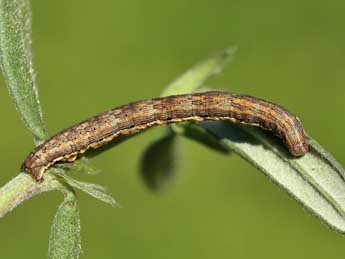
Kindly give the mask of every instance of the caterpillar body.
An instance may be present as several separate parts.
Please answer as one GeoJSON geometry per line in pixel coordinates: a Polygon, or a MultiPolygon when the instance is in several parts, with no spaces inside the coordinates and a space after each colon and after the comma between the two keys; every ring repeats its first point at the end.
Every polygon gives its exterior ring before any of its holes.
{"type": "Polygon", "coordinates": [[[50,138],[31,152],[23,163],[21,169],[31,174],[36,181],[41,181],[45,170],[58,161],[65,161],[72,162],[81,154],[90,148],[95,149],[108,143],[120,135],[130,135],[156,125],[161,125],[186,121],[222,120],[258,126],[272,132],[283,140],[291,154],[296,157],[304,155],[308,150],[308,144],[302,124],[296,116],[285,109],[270,102],[249,96],[216,91],[209,92],[177,95],[138,101],[117,107],[97,115],[63,130],[50,138]]]}

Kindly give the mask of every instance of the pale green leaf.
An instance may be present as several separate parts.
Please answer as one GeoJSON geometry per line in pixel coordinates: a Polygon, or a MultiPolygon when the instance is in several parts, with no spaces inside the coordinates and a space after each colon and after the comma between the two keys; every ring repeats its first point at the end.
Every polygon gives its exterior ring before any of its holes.
{"type": "Polygon", "coordinates": [[[60,205],[54,218],[52,226],[49,241],[48,259],[75,259],[79,258],[81,250],[80,223],[78,204],[77,198],[75,196],[72,192],[69,192],[62,204],[60,205]]]}
{"type": "Polygon", "coordinates": [[[31,47],[31,12],[28,0],[0,0],[0,64],[9,92],[22,119],[26,127],[31,131],[34,136],[36,143],[40,143],[47,138],[47,132],[43,121],[42,114],[39,102],[32,60],[31,47]]]}
{"type": "Polygon", "coordinates": [[[59,176],[70,186],[79,189],[84,192],[95,198],[111,205],[112,206],[119,206],[119,204],[114,200],[115,199],[108,194],[107,195],[105,188],[99,185],[92,183],[82,182],[74,179],[70,177],[63,173],[57,174],[59,176]]]}
{"type": "MultiPolygon", "coordinates": [[[[187,123],[172,127],[176,132],[210,147],[225,147],[225,150],[232,150],[263,172],[271,179],[283,188],[306,208],[334,229],[345,232],[345,175],[343,167],[326,151],[314,140],[309,137],[311,149],[306,155],[301,158],[294,158],[287,151],[286,147],[283,146],[281,141],[257,128],[246,126],[222,122],[206,122],[201,124],[187,123]]],[[[163,95],[170,95],[193,92],[202,84],[205,76],[210,75],[205,70],[206,64],[216,64],[211,60],[202,62],[191,70],[179,78],[166,89],[163,95]]]]}
{"type": "Polygon", "coordinates": [[[341,232],[345,232],[345,172],[342,166],[326,151],[314,140],[309,137],[309,141],[311,148],[307,154],[300,158],[292,157],[279,139],[257,128],[229,123],[223,122],[203,122],[199,126],[218,138],[220,142],[224,143],[236,153],[256,167],[284,189],[306,208],[323,221],[333,228],[341,232]]]}

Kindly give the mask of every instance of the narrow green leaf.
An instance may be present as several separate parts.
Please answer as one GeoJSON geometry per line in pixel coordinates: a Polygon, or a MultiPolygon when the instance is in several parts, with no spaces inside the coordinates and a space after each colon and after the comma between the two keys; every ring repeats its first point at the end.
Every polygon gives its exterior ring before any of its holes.
{"type": "Polygon", "coordinates": [[[223,122],[205,122],[200,124],[200,126],[217,138],[242,157],[260,170],[280,186],[312,213],[333,228],[343,233],[345,232],[345,172],[342,166],[326,151],[314,140],[309,137],[311,149],[307,154],[300,158],[295,158],[291,156],[281,142],[273,136],[259,129],[252,127],[223,122]]]}
{"type": "Polygon", "coordinates": [[[190,93],[195,91],[198,87],[202,86],[204,82],[212,76],[220,72],[226,63],[230,62],[233,56],[236,51],[236,48],[229,48],[222,51],[202,61],[189,70],[185,73],[179,77],[164,89],[162,96],[190,93]]]}
{"type": "Polygon", "coordinates": [[[143,153],[142,157],[140,161],[140,173],[145,183],[151,190],[155,191],[159,191],[166,188],[171,181],[175,175],[177,159],[177,148],[176,134],[168,127],[164,135],[157,139],[148,146],[143,153]]]}
{"type": "Polygon", "coordinates": [[[79,189],[84,192],[95,198],[111,205],[112,206],[119,206],[119,204],[114,200],[115,199],[108,194],[107,195],[105,188],[101,186],[96,184],[78,181],[70,177],[63,173],[58,174],[63,180],[65,182],[70,186],[79,189]]]}
{"type": "Polygon", "coordinates": [[[65,199],[58,209],[52,224],[49,242],[48,259],[75,259],[79,258],[81,250],[80,223],[78,204],[76,196],[71,192],[69,192],[65,199]]]}
{"type": "MultiPolygon", "coordinates": [[[[342,232],[345,232],[345,172],[341,165],[313,139],[309,137],[311,149],[304,157],[298,159],[292,157],[282,145],[281,141],[257,128],[221,122],[207,122],[199,124],[187,123],[177,126],[172,127],[176,133],[182,134],[212,148],[218,149],[225,146],[225,150],[231,149],[267,175],[271,179],[287,191],[306,208],[330,226],[342,232]],[[179,127],[184,127],[183,131],[179,127]]],[[[216,64],[220,64],[220,69],[224,64],[219,54],[218,58],[208,60],[201,63],[176,80],[164,91],[163,96],[168,95],[187,93],[195,91],[197,87],[201,86],[206,78],[211,74],[209,68],[216,64]]]]}
{"type": "Polygon", "coordinates": [[[9,92],[22,119],[25,125],[32,133],[37,143],[42,142],[47,136],[47,132],[44,124],[35,81],[35,75],[33,67],[31,49],[31,12],[28,0],[0,0],[0,64],[9,92]]]}

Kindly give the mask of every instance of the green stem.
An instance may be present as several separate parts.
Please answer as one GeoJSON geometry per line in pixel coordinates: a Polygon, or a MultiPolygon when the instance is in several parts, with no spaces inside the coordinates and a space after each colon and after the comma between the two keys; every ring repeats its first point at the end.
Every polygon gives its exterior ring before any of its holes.
{"type": "Polygon", "coordinates": [[[49,173],[45,174],[44,182],[38,183],[34,181],[30,175],[25,173],[20,173],[0,189],[0,218],[5,216],[9,212],[17,206],[26,200],[40,193],[57,189],[62,189],[63,187],[61,183],[56,179],[56,177],[49,173]]]}

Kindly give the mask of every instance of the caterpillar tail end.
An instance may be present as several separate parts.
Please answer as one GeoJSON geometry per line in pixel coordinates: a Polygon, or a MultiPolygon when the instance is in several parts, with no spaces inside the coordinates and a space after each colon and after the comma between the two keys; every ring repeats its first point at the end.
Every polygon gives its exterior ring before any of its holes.
{"type": "Polygon", "coordinates": [[[292,155],[296,157],[301,157],[306,154],[309,150],[309,146],[307,141],[304,141],[295,145],[291,148],[289,150],[292,155]]]}

